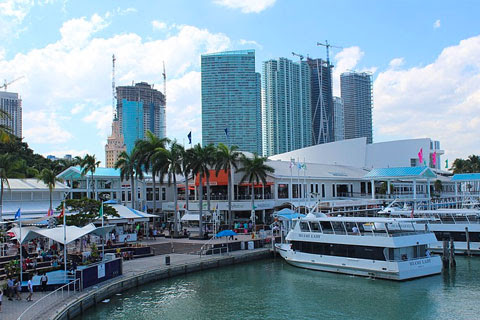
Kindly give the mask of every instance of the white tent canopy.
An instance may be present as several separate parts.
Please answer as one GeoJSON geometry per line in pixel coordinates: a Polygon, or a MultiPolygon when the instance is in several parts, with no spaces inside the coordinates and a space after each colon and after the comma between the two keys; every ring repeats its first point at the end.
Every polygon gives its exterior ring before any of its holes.
{"type": "Polygon", "coordinates": [[[148,222],[152,218],[157,218],[158,216],[150,214],[137,210],[118,204],[107,204],[116,210],[119,216],[120,217],[116,217],[106,216],[106,220],[113,223],[126,223],[130,220],[137,222],[148,222]]]}
{"type": "MultiPolygon", "coordinates": [[[[65,231],[66,237],[66,241],[64,241],[64,227],[60,226],[55,228],[47,229],[41,229],[33,227],[22,227],[22,235],[21,244],[37,238],[41,237],[45,237],[53,240],[62,244],[68,244],[84,236],[89,234],[93,234],[102,236],[112,231],[115,226],[108,226],[96,228],[92,223],[81,228],[74,226],[66,226],[65,231]]],[[[16,227],[9,230],[11,232],[15,233],[17,240],[20,233],[20,228],[16,227]]]]}

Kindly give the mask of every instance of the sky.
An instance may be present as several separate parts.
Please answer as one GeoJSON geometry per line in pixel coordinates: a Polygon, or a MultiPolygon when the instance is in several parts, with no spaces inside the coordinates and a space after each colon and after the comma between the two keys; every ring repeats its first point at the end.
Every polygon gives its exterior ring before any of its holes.
{"type": "Polygon", "coordinates": [[[326,58],[325,48],[316,44],[327,40],[338,48],[331,48],[330,56],[334,66],[334,95],[339,96],[339,75],[346,70],[369,71],[373,76],[373,142],[428,137],[439,141],[451,163],[456,158],[480,153],[480,34],[480,1],[425,1],[341,0],[337,1],[307,0],[177,0],[173,1],[153,0],[134,1],[116,0],[0,0],[0,79],[10,81],[20,78],[8,86],[8,91],[20,93],[23,103],[23,138],[37,153],[56,156],[94,154],[103,162],[106,139],[111,131],[112,107],[112,54],[116,55],[116,85],[128,85],[134,82],[147,81],[163,92],[162,67],[165,61],[167,77],[167,136],[183,142],[191,130],[194,143],[201,142],[201,112],[200,57],[203,53],[242,49],[256,49],[256,71],[261,72],[261,61],[285,57],[295,60],[292,51],[315,58],[326,58]]]}

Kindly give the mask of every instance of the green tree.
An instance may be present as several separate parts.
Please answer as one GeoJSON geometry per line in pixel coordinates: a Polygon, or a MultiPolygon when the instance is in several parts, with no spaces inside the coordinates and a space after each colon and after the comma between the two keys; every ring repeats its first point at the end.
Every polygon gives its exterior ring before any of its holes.
{"type": "Polygon", "coordinates": [[[241,154],[238,150],[238,146],[231,146],[230,148],[222,143],[220,143],[217,147],[215,166],[216,174],[218,177],[218,173],[222,170],[228,175],[228,214],[227,223],[231,226],[233,225],[232,204],[233,191],[232,190],[233,181],[232,181],[231,177],[234,171],[238,170],[238,165],[236,164],[240,161],[241,154]]]}
{"type": "Polygon", "coordinates": [[[96,170],[100,163],[100,161],[97,161],[95,155],[92,155],[86,154],[81,163],[80,162],[81,169],[82,167],[81,175],[84,176],[90,173],[91,179],[92,190],[93,196],[96,200],[95,189],[95,187],[94,174],[96,170]]]}
{"type": "Polygon", "coordinates": [[[53,190],[55,189],[56,183],[57,182],[62,182],[63,180],[57,177],[53,171],[53,170],[45,168],[41,172],[38,177],[38,180],[43,182],[44,184],[48,186],[49,190],[49,197],[50,203],[49,208],[51,212],[52,210],[52,200],[53,190]]]}
{"type": "Polygon", "coordinates": [[[166,144],[169,142],[169,138],[159,138],[152,133],[149,129],[146,133],[146,140],[138,140],[136,143],[137,155],[139,163],[146,171],[150,171],[152,173],[153,191],[153,212],[157,211],[156,210],[156,176],[158,175],[159,171],[163,164],[159,161],[163,158],[155,155],[159,152],[157,150],[161,148],[165,148],[166,144]]]}
{"type": "Polygon", "coordinates": [[[274,172],[274,169],[266,164],[268,158],[264,157],[261,157],[256,154],[254,154],[252,158],[242,155],[241,161],[242,167],[237,171],[244,173],[241,179],[241,182],[247,181],[252,184],[252,192],[251,196],[252,202],[252,214],[255,209],[254,200],[255,197],[254,192],[254,183],[260,184],[261,182],[264,186],[266,183],[266,179],[268,174],[274,172]]]}
{"type": "Polygon", "coordinates": [[[480,172],[480,157],[476,155],[471,155],[466,159],[462,159],[458,158],[453,162],[452,167],[448,170],[452,170],[454,174],[461,173],[475,173],[480,172]]]}
{"type": "Polygon", "coordinates": [[[7,153],[8,154],[0,154],[0,221],[4,220],[3,219],[3,203],[4,189],[5,185],[10,189],[9,178],[24,178],[25,176],[23,173],[19,172],[21,166],[21,162],[11,155],[7,153]]]}
{"type": "MultiPolygon", "coordinates": [[[[0,142],[4,143],[8,143],[12,140],[11,129],[8,127],[4,125],[0,125],[0,142]]],[[[6,119],[10,118],[10,116],[5,110],[1,109],[0,110],[0,119],[6,119]]]]}
{"type": "Polygon", "coordinates": [[[193,175],[199,175],[199,219],[200,235],[202,238],[204,234],[203,225],[203,177],[205,176],[208,182],[210,175],[209,167],[212,162],[211,148],[203,147],[199,144],[198,144],[193,147],[192,151],[192,156],[190,166],[193,175]]]}
{"type": "Polygon", "coordinates": [[[136,193],[135,182],[135,177],[143,177],[143,174],[139,165],[137,155],[135,148],[129,155],[125,150],[120,154],[115,166],[116,169],[120,169],[120,176],[122,181],[129,180],[131,187],[131,205],[134,210],[135,208],[135,197],[136,193]]]}
{"type": "MultiPolygon", "coordinates": [[[[97,200],[86,198],[80,199],[66,199],[65,204],[66,211],[73,212],[75,213],[65,217],[67,225],[72,225],[82,227],[100,218],[99,213],[102,202],[97,200]]],[[[119,217],[117,211],[112,207],[108,205],[104,204],[104,216],[115,217],[119,217]]],[[[62,210],[63,205],[63,201],[56,209],[58,210],[62,210]]]]}
{"type": "Polygon", "coordinates": [[[438,180],[435,180],[434,184],[434,188],[435,192],[439,194],[439,196],[442,190],[443,190],[443,186],[442,181],[437,179],[438,180]]]}
{"type": "Polygon", "coordinates": [[[176,176],[182,174],[182,158],[185,152],[184,148],[174,140],[174,141],[170,143],[170,148],[157,148],[158,153],[156,157],[158,157],[158,161],[162,164],[160,168],[160,181],[164,182],[163,181],[164,177],[167,176],[169,187],[173,181],[174,191],[174,235],[178,237],[178,204],[177,206],[178,199],[177,180],[176,176]]]}

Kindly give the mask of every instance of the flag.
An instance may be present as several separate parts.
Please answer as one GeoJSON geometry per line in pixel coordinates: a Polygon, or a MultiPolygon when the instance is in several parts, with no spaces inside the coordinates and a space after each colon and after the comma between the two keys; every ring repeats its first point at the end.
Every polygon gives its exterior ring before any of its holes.
{"type": "Polygon", "coordinates": [[[413,218],[414,218],[414,205],[412,205],[412,209],[410,217],[413,218]]]}
{"type": "Polygon", "coordinates": [[[102,204],[99,211],[99,218],[103,218],[104,213],[103,204],[102,202],[102,204]]]}
{"type": "Polygon", "coordinates": [[[290,161],[289,168],[293,168],[295,166],[295,162],[294,161],[290,161]]]}
{"type": "Polygon", "coordinates": [[[418,157],[420,165],[421,164],[423,163],[423,149],[422,147],[418,153],[418,157]]]}
{"type": "Polygon", "coordinates": [[[59,216],[58,215],[58,219],[62,219],[64,215],[65,211],[63,210],[65,210],[63,206],[59,216]]]}
{"type": "Polygon", "coordinates": [[[191,130],[187,136],[189,141],[189,144],[192,144],[192,133],[191,130]]]}
{"type": "Polygon", "coordinates": [[[448,169],[448,160],[449,159],[445,160],[445,168],[448,169]]]}
{"type": "Polygon", "coordinates": [[[432,162],[433,166],[436,166],[436,152],[435,150],[432,156],[432,162]]]}
{"type": "Polygon", "coordinates": [[[51,209],[49,209],[47,213],[47,216],[53,216],[53,210],[51,209]]]}
{"type": "Polygon", "coordinates": [[[143,209],[144,212],[147,212],[148,209],[146,204],[144,204],[143,209]]]}
{"type": "Polygon", "coordinates": [[[228,139],[229,138],[228,133],[228,128],[225,128],[224,130],[226,138],[228,139]]]}
{"type": "Polygon", "coordinates": [[[297,165],[298,170],[302,169],[302,164],[299,162],[297,165]]]}
{"type": "Polygon", "coordinates": [[[15,214],[14,219],[15,220],[17,220],[21,218],[21,209],[19,208],[15,214]]]}
{"type": "Polygon", "coordinates": [[[302,165],[302,167],[305,171],[307,168],[305,161],[302,165]]]}
{"type": "Polygon", "coordinates": [[[137,224],[136,229],[137,233],[140,229],[140,225],[138,224],[137,224]]]}

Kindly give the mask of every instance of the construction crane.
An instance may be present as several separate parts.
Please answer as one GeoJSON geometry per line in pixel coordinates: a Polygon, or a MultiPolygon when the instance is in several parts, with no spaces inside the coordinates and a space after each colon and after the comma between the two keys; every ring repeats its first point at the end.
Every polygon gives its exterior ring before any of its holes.
{"type": "Polygon", "coordinates": [[[115,103],[116,98],[115,81],[115,65],[116,59],[114,53],[112,56],[112,110],[113,120],[115,120],[117,119],[117,115],[115,103]]]}
{"type": "Polygon", "coordinates": [[[327,60],[326,60],[328,64],[330,64],[329,55],[329,49],[332,48],[336,48],[343,49],[343,47],[337,46],[332,45],[328,43],[328,40],[325,40],[325,43],[323,43],[317,42],[317,46],[324,46],[326,49],[326,56],[327,60]]]}
{"type": "Polygon", "coordinates": [[[304,58],[304,55],[295,53],[296,52],[292,52],[293,57],[294,56],[298,56],[301,62],[304,58]]]}
{"type": "Polygon", "coordinates": [[[23,78],[24,78],[24,76],[20,76],[22,77],[19,77],[9,82],[8,83],[6,79],[5,78],[4,83],[1,87],[0,85],[0,89],[3,88],[4,88],[5,91],[7,91],[8,84],[9,85],[23,78]]]}
{"type": "Polygon", "coordinates": [[[166,105],[166,76],[165,63],[163,60],[163,71],[162,75],[163,77],[164,93],[163,91],[165,102],[165,107],[166,105]]]}

